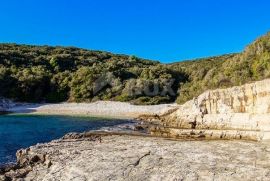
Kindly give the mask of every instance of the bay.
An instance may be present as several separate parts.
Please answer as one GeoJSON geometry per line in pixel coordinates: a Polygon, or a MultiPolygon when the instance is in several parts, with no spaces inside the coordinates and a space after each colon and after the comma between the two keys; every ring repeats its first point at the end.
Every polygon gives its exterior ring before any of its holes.
{"type": "Polygon", "coordinates": [[[97,130],[101,129],[105,127],[108,128],[118,126],[125,124],[132,124],[132,121],[126,120],[103,118],[84,117],[62,116],[24,115],[1,115],[0,118],[0,165],[12,163],[16,162],[16,156],[15,158],[16,151],[22,148],[26,148],[35,144],[48,142],[52,140],[60,138],[67,133],[72,132],[80,132],[92,130],[97,130]]]}

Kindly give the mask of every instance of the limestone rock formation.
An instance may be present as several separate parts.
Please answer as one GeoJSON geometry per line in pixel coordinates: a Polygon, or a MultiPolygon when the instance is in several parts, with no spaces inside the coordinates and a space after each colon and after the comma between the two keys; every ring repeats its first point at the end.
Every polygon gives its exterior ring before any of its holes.
{"type": "Polygon", "coordinates": [[[19,151],[17,155],[19,160],[26,165],[21,168],[11,170],[0,177],[4,180],[46,181],[81,180],[105,180],[136,181],[143,180],[147,181],[172,180],[239,180],[270,180],[270,161],[270,148],[269,143],[262,142],[240,141],[178,141],[161,138],[123,135],[112,135],[102,136],[94,135],[82,138],[75,135],[67,135],[65,139],[57,140],[49,143],[33,146],[26,150],[19,151]]]}
{"type": "Polygon", "coordinates": [[[173,111],[162,115],[158,115],[158,118],[149,118],[152,120],[157,120],[161,122],[162,126],[157,126],[152,128],[152,134],[161,136],[178,137],[190,137],[216,139],[248,139],[255,140],[270,139],[270,79],[265,80],[226,89],[220,89],[208,91],[178,107],[173,111]]]}

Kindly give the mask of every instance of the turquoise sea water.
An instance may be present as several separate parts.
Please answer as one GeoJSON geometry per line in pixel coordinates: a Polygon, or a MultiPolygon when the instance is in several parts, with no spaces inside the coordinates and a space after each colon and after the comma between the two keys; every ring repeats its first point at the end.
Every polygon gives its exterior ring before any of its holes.
{"type": "Polygon", "coordinates": [[[81,132],[91,130],[95,130],[100,129],[104,127],[112,127],[122,125],[120,124],[132,123],[132,121],[124,120],[110,119],[102,118],[80,117],[58,116],[50,116],[28,115],[1,115],[0,118],[0,165],[11,163],[15,161],[15,154],[18,149],[25,148],[38,143],[44,143],[61,137],[69,132],[81,132]]]}

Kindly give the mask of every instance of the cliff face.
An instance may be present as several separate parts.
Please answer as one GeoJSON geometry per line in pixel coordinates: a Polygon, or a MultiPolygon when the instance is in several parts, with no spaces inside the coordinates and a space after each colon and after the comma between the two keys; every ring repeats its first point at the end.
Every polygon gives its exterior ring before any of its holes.
{"type": "Polygon", "coordinates": [[[172,113],[161,115],[159,117],[163,126],[160,126],[152,128],[152,134],[164,136],[183,137],[211,138],[216,139],[222,138],[227,139],[250,139],[255,140],[270,139],[270,79],[266,79],[266,80],[227,89],[219,89],[211,91],[208,91],[180,106],[172,113]]]}

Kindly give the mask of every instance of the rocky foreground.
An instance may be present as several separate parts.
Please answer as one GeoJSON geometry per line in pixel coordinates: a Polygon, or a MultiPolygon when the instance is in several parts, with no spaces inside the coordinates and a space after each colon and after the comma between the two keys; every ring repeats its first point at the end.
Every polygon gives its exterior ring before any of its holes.
{"type": "Polygon", "coordinates": [[[113,180],[151,180],[155,181],[160,180],[243,180],[270,180],[270,144],[265,142],[221,141],[176,141],[163,138],[125,135],[99,135],[90,134],[71,134],[66,136],[62,139],[45,144],[40,144],[25,150],[21,150],[17,152],[18,162],[21,167],[14,170],[7,171],[0,176],[0,180],[34,180],[38,181],[45,180],[113,180]]]}
{"type": "MultiPolygon", "coordinates": [[[[67,104],[61,109],[62,104],[28,108],[37,112],[56,113],[68,113],[73,110],[72,114],[84,113],[91,114],[98,113],[102,115],[121,115],[135,117],[142,113],[139,119],[147,122],[147,129],[152,135],[128,135],[91,133],[79,134],[70,134],[61,139],[45,144],[37,145],[25,150],[17,151],[18,165],[8,168],[0,169],[0,180],[63,180],[166,180],[270,180],[270,79],[261,81],[227,89],[219,89],[206,92],[182,105],[164,105],[148,107],[131,105],[127,103],[99,102],[91,104],[67,104]],[[254,142],[250,140],[260,141],[262,142],[254,142]],[[198,139],[201,141],[193,141],[198,139]]],[[[16,106],[8,110],[18,111],[22,108],[16,106]]]]}

